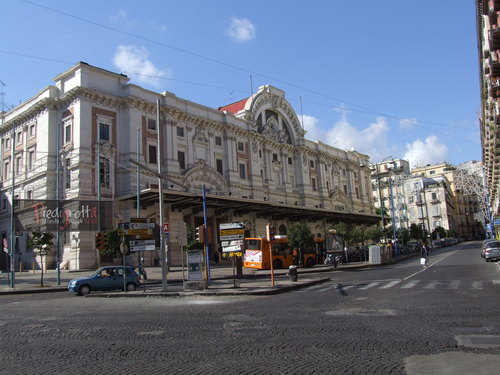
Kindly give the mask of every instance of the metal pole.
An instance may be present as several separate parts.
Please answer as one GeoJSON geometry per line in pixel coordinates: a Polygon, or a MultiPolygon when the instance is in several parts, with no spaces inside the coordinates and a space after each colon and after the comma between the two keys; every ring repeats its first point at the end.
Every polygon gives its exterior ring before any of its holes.
{"type": "MultiPolygon", "coordinates": [[[[136,179],[136,193],[137,198],[136,206],[137,204],[136,211],[136,217],[140,219],[140,167],[138,164],[136,167],[137,174],[136,179]]],[[[140,150],[140,128],[138,128],[137,130],[136,151],[136,155],[137,161],[139,164],[140,150]]],[[[145,281],[143,274],[143,265],[141,260],[143,253],[142,251],[137,252],[138,258],[138,262],[139,270],[143,279],[144,289],[145,287],[145,281]]]]}
{"type": "Polygon", "coordinates": [[[56,125],[56,195],[58,218],[59,218],[57,227],[56,232],[56,259],[57,285],[61,285],[60,264],[60,223],[59,221],[62,215],[59,214],[61,213],[60,206],[60,154],[59,155],[60,149],[60,121],[56,125]]]}
{"type": "MultiPolygon", "coordinates": [[[[101,183],[101,172],[100,149],[100,124],[97,124],[97,143],[98,141],[97,150],[97,201],[98,207],[97,224],[98,232],[101,232],[101,206],[100,202],[101,198],[101,191],[100,187],[101,183]]],[[[99,249],[96,249],[96,263],[98,267],[101,264],[100,259],[101,254],[99,249]]]]}
{"type": "Polygon", "coordinates": [[[392,221],[393,231],[393,236],[394,244],[396,252],[396,258],[398,255],[397,239],[396,235],[395,216],[394,202],[393,195],[393,190],[392,179],[393,178],[389,177],[390,190],[391,200],[392,221]]]}
{"type": "Polygon", "coordinates": [[[208,233],[209,228],[207,222],[207,217],[206,196],[206,192],[205,185],[203,185],[202,188],[203,203],[204,221],[205,230],[204,231],[205,255],[206,259],[207,279],[207,283],[210,287],[211,284],[210,267],[210,256],[209,252],[208,233]]]}
{"type": "Polygon", "coordinates": [[[167,291],[167,274],[168,270],[167,263],[167,256],[168,250],[165,243],[165,234],[163,229],[164,225],[164,208],[163,189],[162,166],[162,148],[161,139],[160,112],[160,99],[157,99],[157,161],[158,171],[159,201],[159,205],[160,245],[160,256],[162,276],[162,291],[167,291]]]}
{"type": "Polygon", "coordinates": [[[10,269],[10,275],[9,286],[13,289],[15,286],[15,273],[14,266],[15,268],[14,255],[14,246],[15,244],[14,239],[15,231],[14,202],[15,190],[14,186],[15,182],[15,169],[14,171],[15,163],[15,130],[13,125],[11,136],[11,184],[12,182],[11,191],[11,210],[10,214],[11,226],[10,251],[9,253],[10,257],[9,261],[10,269]]]}

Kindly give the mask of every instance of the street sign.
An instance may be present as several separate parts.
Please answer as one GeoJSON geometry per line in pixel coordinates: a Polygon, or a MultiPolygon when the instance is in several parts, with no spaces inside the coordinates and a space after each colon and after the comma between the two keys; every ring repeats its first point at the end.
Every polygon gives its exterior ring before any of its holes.
{"type": "Polygon", "coordinates": [[[119,229],[118,231],[118,235],[121,236],[140,235],[152,235],[153,233],[153,229],[148,229],[145,228],[141,229],[119,229]]]}
{"type": "Polygon", "coordinates": [[[164,223],[163,225],[163,229],[164,233],[168,233],[169,231],[169,223],[164,223]]]}
{"type": "Polygon", "coordinates": [[[241,240],[243,240],[244,236],[245,235],[232,235],[228,236],[220,236],[220,240],[223,241],[241,240]]]}
{"type": "Polygon", "coordinates": [[[130,218],[130,222],[135,223],[156,223],[156,219],[154,218],[130,218]]]}
{"type": "Polygon", "coordinates": [[[119,229],[125,230],[136,229],[154,229],[156,224],[154,223],[138,223],[131,222],[127,223],[120,223],[119,225],[119,229]]]}
{"type": "Polygon", "coordinates": [[[140,246],[131,246],[130,249],[131,252],[144,251],[153,251],[157,248],[156,247],[155,245],[142,245],[140,246]]]}
{"type": "Polygon", "coordinates": [[[244,224],[240,222],[235,222],[237,223],[224,223],[219,225],[219,230],[234,229],[245,229],[245,225],[244,224]]]}
{"type": "Polygon", "coordinates": [[[147,240],[134,240],[130,241],[130,245],[131,247],[140,246],[151,245],[155,246],[157,241],[149,239],[147,240]]]}
{"type": "Polygon", "coordinates": [[[234,245],[225,247],[222,248],[223,252],[228,252],[241,251],[241,245],[234,245]]]}

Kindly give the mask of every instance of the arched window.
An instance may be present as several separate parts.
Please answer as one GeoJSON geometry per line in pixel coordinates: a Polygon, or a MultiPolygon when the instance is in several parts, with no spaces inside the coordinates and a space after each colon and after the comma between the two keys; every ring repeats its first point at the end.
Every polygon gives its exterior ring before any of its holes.
{"type": "Polygon", "coordinates": [[[287,227],[283,224],[282,223],[279,227],[278,232],[279,235],[286,235],[287,233],[287,227]]]}

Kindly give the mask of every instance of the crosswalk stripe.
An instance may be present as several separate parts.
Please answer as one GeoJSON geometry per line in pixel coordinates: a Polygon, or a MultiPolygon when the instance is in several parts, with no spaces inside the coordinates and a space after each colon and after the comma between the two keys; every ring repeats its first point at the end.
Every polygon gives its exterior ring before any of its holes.
{"type": "Polygon", "coordinates": [[[380,284],[380,282],[373,282],[369,283],[369,284],[359,288],[361,290],[366,290],[376,286],[380,284]]]}
{"type": "Polygon", "coordinates": [[[458,289],[459,286],[461,282],[460,280],[454,280],[452,281],[448,284],[447,289],[458,289]]]}
{"type": "Polygon", "coordinates": [[[482,281],[476,281],[472,283],[471,288],[472,289],[482,289],[483,285],[482,287],[482,281]]]}
{"type": "Polygon", "coordinates": [[[401,280],[394,280],[390,282],[385,285],[380,287],[380,289],[388,289],[392,287],[401,282],[401,280]]]}
{"type": "Polygon", "coordinates": [[[408,289],[412,288],[418,284],[419,282],[420,284],[420,280],[413,280],[409,282],[401,287],[403,289],[408,289]]]}
{"type": "Polygon", "coordinates": [[[442,283],[438,282],[440,281],[434,280],[430,282],[423,288],[428,289],[435,289],[435,288],[442,283]]]}

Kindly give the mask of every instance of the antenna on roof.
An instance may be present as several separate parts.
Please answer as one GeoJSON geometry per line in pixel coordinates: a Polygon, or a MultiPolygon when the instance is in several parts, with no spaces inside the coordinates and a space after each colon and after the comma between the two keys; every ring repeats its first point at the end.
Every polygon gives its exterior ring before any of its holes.
{"type": "Polygon", "coordinates": [[[0,80],[0,112],[4,112],[5,110],[5,105],[4,98],[5,94],[2,88],[6,86],[4,82],[0,80]]]}
{"type": "Polygon", "coordinates": [[[301,113],[302,126],[302,130],[304,130],[304,118],[303,113],[302,98],[303,97],[299,96],[300,101],[301,113]]]}

